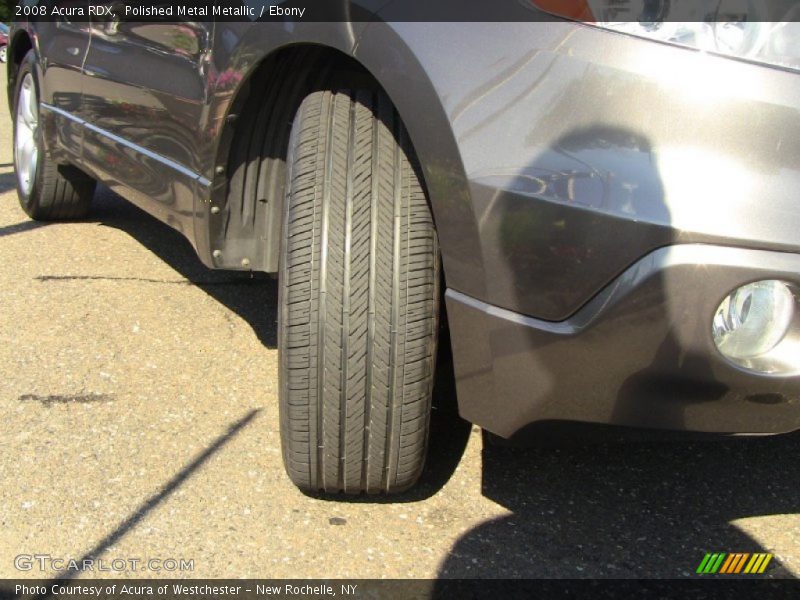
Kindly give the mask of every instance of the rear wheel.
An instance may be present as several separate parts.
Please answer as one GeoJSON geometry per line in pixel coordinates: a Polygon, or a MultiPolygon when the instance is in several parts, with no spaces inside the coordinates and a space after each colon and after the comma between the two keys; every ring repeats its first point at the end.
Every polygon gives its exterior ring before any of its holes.
{"type": "Polygon", "coordinates": [[[293,124],[290,144],[280,284],[279,340],[281,433],[284,462],[291,479],[304,491],[388,493],[402,491],[415,483],[422,471],[426,452],[435,361],[439,307],[439,254],[433,221],[404,128],[385,94],[366,91],[314,92],[303,101],[293,124]]]}
{"type": "Polygon", "coordinates": [[[17,191],[22,208],[31,218],[39,220],[51,220],[80,218],[88,213],[94,191],[95,182],[73,167],[55,164],[46,150],[43,140],[43,131],[40,125],[39,87],[36,74],[34,52],[30,51],[23,60],[18,75],[14,106],[14,160],[17,177],[17,191]]]}

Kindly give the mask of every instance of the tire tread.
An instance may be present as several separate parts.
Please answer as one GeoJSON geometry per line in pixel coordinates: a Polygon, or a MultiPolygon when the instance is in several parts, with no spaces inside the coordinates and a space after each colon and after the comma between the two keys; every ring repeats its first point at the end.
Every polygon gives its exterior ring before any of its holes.
{"type": "Polygon", "coordinates": [[[402,124],[387,97],[378,91],[325,91],[311,93],[303,102],[296,117],[290,145],[284,262],[281,278],[281,322],[280,326],[282,439],[286,468],[293,481],[305,491],[368,493],[401,491],[414,484],[422,470],[426,449],[438,321],[438,251],[432,218],[402,124]]]}

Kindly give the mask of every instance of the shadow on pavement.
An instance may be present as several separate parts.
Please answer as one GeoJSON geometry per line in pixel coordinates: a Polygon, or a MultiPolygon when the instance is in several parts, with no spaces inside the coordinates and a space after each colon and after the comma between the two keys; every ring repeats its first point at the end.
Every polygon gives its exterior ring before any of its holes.
{"type": "Polygon", "coordinates": [[[37,221],[29,220],[14,224],[0,227],[0,237],[4,237],[19,233],[22,233],[40,228],[48,225],[48,223],[37,221]]]}
{"type": "MultiPolygon", "coordinates": [[[[149,514],[154,509],[165,500],[197,470],[228,443],[258,415],[261,409],[254,409],[232,424],[225,433],[221,435],[201,453],[185,466],[168,482],[157,492],[140,505],[133,513],[77,561],[79,565],[95,560],[108,548],[118,541],[149,514]]],[[[79,576],[82,571],[69,571],[58,574],[55,580],[68,580],[79,576]]],[[[50,595],[44,595],[39,598],[45,598],[50,595]]]]}
{"type": "MultiPolygon", "coordinates": [[[[246,427],[259,413],[261,409],[253,409],[238,420],[232,423],[226,432],[221,435],[202,452],[186,465],[169,481],[162,486],[160,490],[143,502],[133,513],[80,558],[75,563],[81,565],[94,561],[144,519],[210,459],[246,427]]],[[[72,570],[60,573],[52,579],[52,583],[68,581],[78,577],[82,574],[83,570],[72,570]]],[[[0,584],[0,600],[7,598],[16,598],[19,596],[10,588],[5,588],[0,584]]],[[[46,585],[47,593],[36,596],[36,600],[53,597],[52,586],[46,585]]]]}
{"type": "MultiPolygon", "coordinates": [[[[484,442],[482,493],[514,514],[483,523],[459,538],[438,573],[441,578],[631,578],[676,578],[693,576],[705,552],[771,552],[731,523],[737,519],[767,515],[796,513],[800,508],[800,473],[786,464],[800,451],[800,433],[774,437],[732,438],[722,441],[612,443],[559,449],[497,447],[484,442]]],[[[772,577],[793,577],[775,556],[766,575],[772,577]]]]}
{"type": "Polygon", "coordinates": [[[108,190],[101,187],[96,194],[90,219],[102,225],[122,230],[150,250],[186,279],[171,282],[142,278],[142,282],[187,284],[196,286],[241,317],[250,325],[263,345],[273,350],[277,346],[277,281],[262,274],[210,270],[201,263],[191,245],[181,234],[147,214],[108,190]]]}
{"type": "MultiPolygon", "coordinates": [[[[12,170],[11,172],[5,173],[0,174],[0,194],[16,188],[16,175],[12,170]]],[[[0,169],[1,168],[11,165],[0,165],[0,169]]]]}

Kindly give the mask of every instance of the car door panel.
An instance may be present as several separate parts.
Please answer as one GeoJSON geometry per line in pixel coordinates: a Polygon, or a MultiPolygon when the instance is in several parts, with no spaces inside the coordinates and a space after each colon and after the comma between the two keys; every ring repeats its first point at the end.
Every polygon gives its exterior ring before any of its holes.
{"type": "MultiPolygon", "coordinates": [[[[59,162],[80,161],[83,128],[81,126],[83,118],[81,111],[82,79],[82,66],[88,49],[90,38],[89,24],[85,21],[73,20],[68,16],[58,16],[51,20],[37,22],[36,43],[40,69],[40,98],[42,105],[42,127],[52,135],[43,136],[51,153],[59,162]]],[[[47,3],[50,8],[64,9],[64,15],[71,12],[66,9],[86,8],[89,0],[56,0],[47,3]]]]}
{"type": "Polygon", "coordinates": [[[206,67],[213,24],[196,22],[157,22],[147,23],[114,19],[96,19],[92,22],[91,45],[84,66],[83,110],[87,121],[84,146],[84,161],[90,163],[95,174],[127,197],[192,238],[194,196],[210,183],[200,174],[195,151],[207,117],[206,67]]]}

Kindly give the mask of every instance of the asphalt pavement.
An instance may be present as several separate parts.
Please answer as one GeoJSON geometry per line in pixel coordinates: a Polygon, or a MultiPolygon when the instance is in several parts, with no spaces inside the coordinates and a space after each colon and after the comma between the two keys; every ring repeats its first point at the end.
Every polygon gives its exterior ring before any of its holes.
{"type": "MultiPolygon", "coordinates": [[[[183,237],[106,190],[99,190],[92,215],[84,221],[56,224],[31,222],[17,205],[12,160],[11,123],[4,100],[0,110],[0,578],[54,576],[53,562],[26,561],[25,556],[42,555],[55,559],[126,561],[127,576],[349,578],[526,577],[685,577],[693,575],[705,552],[774,552],[766,577],[795,577],[800,571],[800,436],[722,441],[611,443],[518,449],[485,445],[480,431],[458,420],[453,413],[454,392],[445,385],[439,388],[429,464],[418,489],[398,497],[322,499],[303,495],[286,479],[281,462],[278,422],[275,282],[267,278],[204,269],[183,237]],[[130,567],[130,560],[191,561],[192,570],[154,570],[159,563],[130,567]]],[[[83,571],[81,577],[119,575],[113,571],[83,571]]]]}

